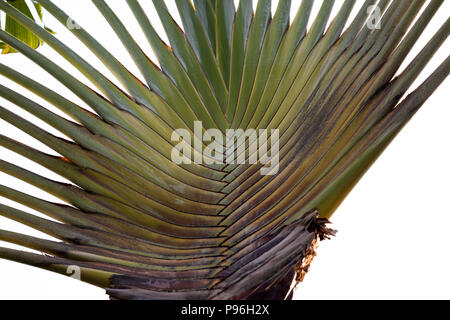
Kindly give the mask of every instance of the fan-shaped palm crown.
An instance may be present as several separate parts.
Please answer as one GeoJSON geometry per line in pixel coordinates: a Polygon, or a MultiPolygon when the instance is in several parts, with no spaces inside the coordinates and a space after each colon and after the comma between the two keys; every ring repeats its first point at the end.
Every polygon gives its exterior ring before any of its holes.
{"type": "Polygon", "coordinates": [[[4,248],[0,248],[0,257],[66,274],[69,266],[77,266],[81,273],[81,280],[105,288],[113,299],[219,299],[286,298],[296,271],[301,276],[315,241],[327,236],[326,220],[366,170],[450,72],[449,58],[415,91],[402,100],[404,94],[449,34],[449,19],[403,72],[394,78],[403,61],[444,0],[434,0],[418,15],[426,0],[364,1],[349,27],[345,27],[356,0],[344,0],[336,16],[326,28],[335,1],[323,1],[319,12],[308,29],[313,0],[303,0],[294,21],[290,22],[291,0],[281,0],[272,18],[271,0],[259,0],[254,13],[252,0],[241,0],[236,9],[233,0],[176,0],[184,28],[178,26],[162,0],[152,0],[170,42],[170,47],[163,42],[137,0],[126,0],[152,47],[159,63],[159,67],[147,58],[123,23],[103,0],[92,0],[124,45],[147,82],[142,84],[109,52],[80,26],[68,26],[69,16],[49,0],[35,1],[66,26],[95,54],[125,88],[124,93],[77,53],[7,1],[1,0],[0,7],[10,19],[52,47],[94,84],[98,93],[43,55],[6,31],[0,31],[0,40],[33,61],[71,90],[97,113],[91,113],[47,87],[2,64],[0,73],[56,106],[73,119],[67,120],[0,84],[1,96],[54,127],[71,140],[59,138],[1,106],[0,117],[53,149],[62,157],[51,156],[6,136],[0,136],[0,145],[26,157],[68,179],[73,184],[62,184],[1,159],[0,170],[58,197],[66,204],[49,202],[0,184],[0,195],[47,215],[47,219],[1,204],[0,214],[53,236],[62,242],[50,241],[2,230],[0,239],[45,253],[41,255],[4,248]],[[231,155],[241,156],[244,163],[227,161],[231,155]],[[249,132],[268,140],[244,139],[249,132]],[[185,151],[180,161],[174,161],[174,155],[185,151]],[[270,163],[272,171],[262,174],[270,163]],[[372,21],[377,13],[380,20],[372,21]]]}

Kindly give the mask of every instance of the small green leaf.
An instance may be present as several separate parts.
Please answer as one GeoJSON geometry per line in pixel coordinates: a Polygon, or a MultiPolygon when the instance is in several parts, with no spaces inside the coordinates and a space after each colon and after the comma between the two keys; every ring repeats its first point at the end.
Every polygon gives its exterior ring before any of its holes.
{"type": "MultiPolygon", "coordinates": [[[[44,43],[24,26],[23,26],[8,15],[6,15],[6,18],[4,30],[25,43],[34,49],[36,49],[44,43]]],[[[35,20],[31,11],[25,0],[7,0],[6,2],[14,7],[22,13],[31,19],[35,20]]],[[[2,42],[0,45],[0,49],[2,50],[1,54],[15,53],[17,51],[8,45],[2,42]]],[[[37,16],[42,20],[42,9],[40,5],[32,0],[34,7],[33,9],[36,10],[37,16]]],[[[49,32],[53,32],[49,28],[49,32]]]]}

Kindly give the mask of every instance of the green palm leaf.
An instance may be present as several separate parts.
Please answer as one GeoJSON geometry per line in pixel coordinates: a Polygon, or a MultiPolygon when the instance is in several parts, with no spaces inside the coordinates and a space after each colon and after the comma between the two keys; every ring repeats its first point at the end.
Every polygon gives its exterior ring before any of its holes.
{"type": "MultiPolygon", "coordinates": [[[[44,218],[1,204],[0,214],[56,238],[58,243],[0,229],[0,240],[46,253],[42,255],[0,247],[0,257],[65,274],[69,266],[79,266],[82,281],[104,288],[113,299],[281,299],[290,297],[290,286],[295,276],[302,279],[302,262],[307,261],[316,242],[333,234],[325,225],[337,207],[371,165],[448,75],[450,71],[450,58],[446,59],[425,82],[409,95],[405,94],[450,33],[450,19],[445,23],[404,71],[395,76],[414,45],[444,0],[434,0],[419,14],[425,1],[368,0],[361,4],[352,22],[346,25],[356,0],[343,1],[337,15],[329,22],[335,1],[324,1],[311,26],[307,28],[314,1],[303,0],[294,19],[290,23],[291,1],[280,1],[272,18],[271,0],[258,0],[254,13],[252,1],[242,0],[236,8],[233,0],[176,1],[183,25],[179,27],[162,0],[152,1],[170,42],[165,44],[137,0],[126,0],[155,54],[160,67],[150,61],[123,23],[104,0],[92,1],[128,51],[146,82],[142,83],[111,53],[81,27],[68,28],[113,74],[126,90],[122,91],[91,64],[10,1],[0,1],[0,8],[13,23],[33,36],[26,38],[9,27],[0,31],[0,40],[44,69],[96,112],[91,113],[42,84],[1,63],[0,74],[49,102],[71,118],[64,118],[5,86],[0,84],[0,96],[47,123],[66,137],[60,138],[1,106],[0,118],[40,141],[60,156],[50,155],[0,134],[0,145],[35,162],[69,180],[70,184],[54,181],[1,159],[0,170],[59,198],[62,203],[53,203],[0,184],[0,195],[48,216],[44,218]],[[98,93],[36,50],[29,40],[44,41],[91,81],[98,93]],[[262,176],[263,163],[219,163],[215,157],[242,154],[247,161],[258,154],[279,162],[276,174],[262,176]],[[268,145],[242,139],[230,148],[226,129],[244,129],[236,135],[241,138],[247,129],[269,129],[268,145]],[[173,150],[180,143],[196,158],[206,161],[176,164],[172,159],[173,150]],[[219,129],[223,152],[203,154],[214,136],[209,129],[219,129]],[[374,3],[382,14],[378,28],[369,28],[374,3]],[[174,131],[182,128],[193,137],[192,141],[172,139],[174,131]],[[269,155],[267,148],[278,144],[279,153],[269,155]],[[279,141],[271,140],[276,134],[269,130],[279,130],[279,141]]],[[[65,26],[72,18],[49,0],[35,0],[65,26]]]]}
{"type": "MultiPolygon", "coordinates": [[[[42,41],[35,35],[29,30],[8,15],[5,15],[4,30],[9,33],[13,35],[31,47],[35,49],[42,45],[42,41]]],[[[25,0],[7,0],[8,3],[24,14],[31,19],[38,19],[42,24],[42,8],[40,4],[33,0],[29,2],[30,7],[25,0]]],[[[2,49],[2,54],[5,54],[17,52],[16,50],[4,42],[0,42],[0,49],[2,49]]],[[[50,29],[46,28],[49,32],[53,32],[50,29]]],[[[0,25],[2,24],[1,17],[0,19],[0,25]]]]}

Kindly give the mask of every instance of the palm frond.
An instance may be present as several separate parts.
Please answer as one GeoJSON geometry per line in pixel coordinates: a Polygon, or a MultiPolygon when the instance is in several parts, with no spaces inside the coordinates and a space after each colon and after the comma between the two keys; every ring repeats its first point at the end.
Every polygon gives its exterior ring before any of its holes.
{"type": "MultiPolygon", "coordinates": [[[[53,203],[0,184],[0,196],[46,215],[47,219],[0,203],[0,215],[45,233],[61,242],[51,241],[0,229],[0,240],[45,253],[42,255],[0,247],[0,257],[65,274],[68,267],[79,266],[82,281],[104,288],[113,299],[289,299],[290,284],[316,242],[332,233],[325,225],[337,207],[371,165],[450,73],[450,56],[423,83],[405,98],[406,93],[450,33],[450,18],[407,67],[398,74],[400,67],[444,0],[433,0],[422,10],[425,0],[410,1],[368,0],[361,4],[352,22],[346,26],[357,0],[344,0],[333,20],[329,22],[335,1],[324,1],[308,29],[314,0],[302,0],[294,20],[290,22],[291,0],[280,1],[273,17],[271,0],[259,0],[254,13],[252,1],[242,0],[236,8],[233,0],[175,1],[184,26],[179,26],[162,0],[152,0],[170,42],[166,44],[137,0],[126,1],[158,59],[158,66],[148,58],[125,25],[104,0],[92,1],[127,50],[146,83],[141,82],[105,47],[81,27],[69,29],[111,72],[127,91],[122,90],[74,50],[8,1],[0,1],[0,10],[34,37],[46,43],[82,73],[96,87],[92,89],[37,50],[20,36],[0,29],[0,40],[41,67],[96,112],[92,113],[44,85],[1,63],[0,74],[47,101],[66,114],[69,120],[1,84],[0,96],[43,121],[65,136],[60,138],[4,107],[0,107],[0,118],[38,140],[58,154],[51,155],[0,134],[0,145],[56,173],[71,183],[61,183],[1,159],[0,171],[30,184],[60,199],[62,203],[53,203]],[[209,129],[218,129],[222,134],[223,152],[214,156],[243,155],[246,160],[257,154],[279,161],[277,174],[261,175],[264,163],[218,163],[211,154],[203,156],[213,138],[209,129]],[[230,149],[226,129],[243,129],[238,138],[248,129],[269,130],[269,141],[279,130],[279,141],[263,145],[240,138],[230,149]],[[210,161],[175,164],[171,153],[180,143],[196,158],[210,161]],[[173,132],[181,128],[192,135],[192,141],[174,141],[173,132]],[[375,6],[381,13],[379,28],[367,27],[375,6]],[[279,146],[279,153],[269,155],[267,147],[279,146]]],[[[50,0],[35,0],[62,24],[74,20],[50,0]]]]}
{"type": "MultiPolygon", "coordinates": [[[[42,45],[42,41],[28,29],[6,14],[4,17],[4,25],[0,15],[0,28],[13,35],[31,47],[35,49],[42,45]]],[[[39,23],[43,24],[42,18],[43,18],[42,12],[42,8],[40,4],[33,0],[28,2],[28,3],[24,0],[5,0],[12,6],[30,18],[39,23]]],[[[0,42],[0,49],[2,49],[2,54],[15,53],[17,51],[7,44],[3,42],[0,42]]],[[[44,27],[50,32],[52,32],[50,28],[44,27]]]]}

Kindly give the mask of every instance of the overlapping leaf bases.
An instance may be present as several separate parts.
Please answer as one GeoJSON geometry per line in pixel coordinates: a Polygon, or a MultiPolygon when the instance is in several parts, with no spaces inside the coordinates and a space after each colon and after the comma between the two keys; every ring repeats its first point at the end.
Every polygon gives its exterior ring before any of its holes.
{"type": "MultiPolygon", "coordinates": [[[[51,156],[5,136],[0,136],[0,145],[28,158],[70,180],[70,185],[53,181],[4,160],[0,160],[0,170],[44,190],[70,205],[48,202],[1,185],[0,195],[38,211],[57,221],[46,219],[0,204],[0,214],[55,237],[62,242],[55,242],[0,230],[0,239],[45,253],[41,255],[4,248],[0,249],[0,257],[66,274],[68,265],[81,267],[81,280],[105,288],[114,299],[219,299],[284,298],[299,263],[324,228],[317,216],[328,218],[362,175],[431,94],[443,82],[450,70],[449,58],[419,87],[408,96],[403,96],[450,32],[449,19],[410,64],[394,78],[407,55],[444,0],[432,0],[426,7],[424,0],[323,1],[317,17],[310,17],[313,1],[302,0],[294,21],[290,21],[291,0],[282,0],[272,17],[270,0],[259,0],[254,13],[252,0],[241,0],[237,9],[231,0],[175,0],[184,26],[178,26],[162,0],[152,0],[170,42],[165,45],[137,0],[126,0],[158,58],[160,68],[148,59],[126,27],[103,0],[92,0],[129,52],[147,82],[142,84],[109,52],[81,27],[71,30],[112,72],[127,90],[122,91],[62,42],[4,1],[0,1],[0,8],[53,48],[84,74],[102,95],[96,93],[50,60],[5,32],[0,31],[0,39],[39,65],[79,97],[97,113],[92,114],[43,85],[2,64],[0,73],[53,104],[74,120],[68,121],[18,93],[0,85],[1,96],[51,125],[72,140],[58,138],[5,108],[0,108],[0,117],[53,149],[62,157],[51,156]],[[261,164],[239,165],[176,164],[171,161],[172,131],[182,128],[193,132],[194,121],[202,121],[205,128],[280,129],[280,166],[278,174],[266,177],[260,174],[261,164]],[[367,23],[376,4],[383,15],[378,28],[369,28],[367,23]],[[346,29],[346,23],[355,4],[359,12],[346,29]],[[341,6],[335,18],[330,20],[333,6],[341,6]]],[[[65,25],[70,17],[49,0],[37,0],[49,13],[65,25]]]]}

